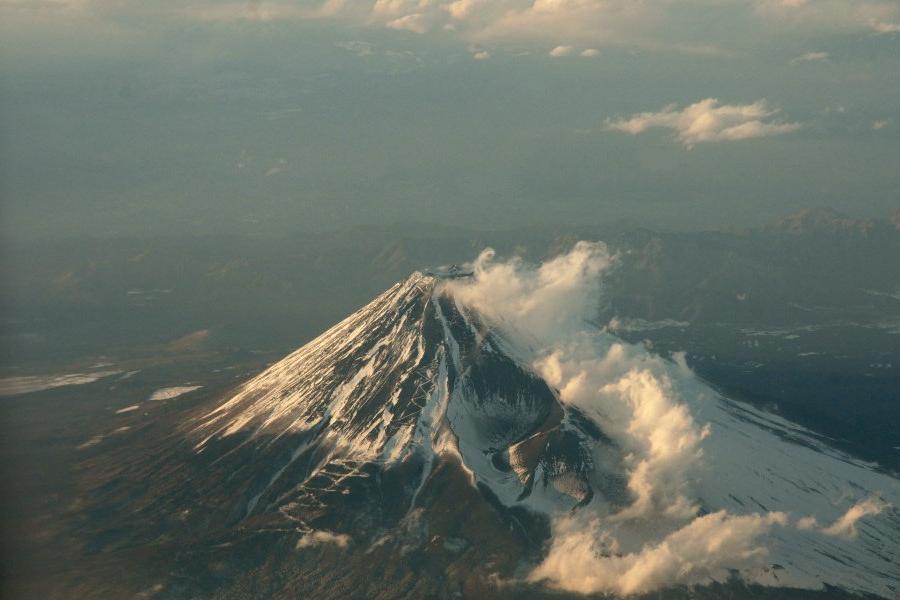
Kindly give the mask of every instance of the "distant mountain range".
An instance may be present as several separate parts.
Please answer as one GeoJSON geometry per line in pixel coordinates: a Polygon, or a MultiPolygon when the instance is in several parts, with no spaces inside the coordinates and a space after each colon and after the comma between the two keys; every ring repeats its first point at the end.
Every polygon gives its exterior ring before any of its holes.
{"type": "Polygon", "coordinates": [[[856,220],[826,209],[795,214],[761,229],[674,233],[612,228],[551,226],[499,232],[474,232],[424,225],[361,229],[273,238],[226,237],[64,240],[18,244],[7,248],[2,293],[4,347],[22,356],[60,352],[69,347],[85,348],[95,337],[102,344],[130,345],[170,340],[199,329],[209,329],[224,343],[243,346],[289,347],[316,334],[366,301],[372,294],[422,266],[465,262],[490,245],[502,255],[519,254],[532,261],[555,254],[581,239],[603,240],[620,255],[620,265],[606,281],[605,305],[598,307],[598,320],[619,317],[652,321],[724,322],[762,327],[848,321],[877,321],[900,316],[900,218],[856,220]]]}

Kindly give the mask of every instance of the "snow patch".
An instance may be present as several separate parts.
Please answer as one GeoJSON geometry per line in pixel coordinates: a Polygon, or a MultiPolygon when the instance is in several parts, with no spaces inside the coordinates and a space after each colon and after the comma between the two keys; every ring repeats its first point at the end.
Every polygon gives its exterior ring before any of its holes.
{"type": "Polygon", "coordinates": [[[339,534],[324,530],[315,530],[303,535],[296,544],[295,548],[299,550],[301,549],[319,546],[325,544],[332,544],[342,548],[347,548],[352,540],[347,534],[339,534]]]}
{"type": "Polygon", "coordinates": [[[10,396],[30,393],[67,386],[86,385],[122,372],[117,370],[107,370],[88,373],[76,373],[56,375],[32,376],[23,376],[0,378],[0,396],[10,396]]]}
{"type": "Polygon", "coordinates": [[[152,401],[162,401],[175,399],[180,396],[198,389],[200,389],[204,386],[198,385],[194,386],[180,386],[164,388],[159,389],[153,392],[149,398],[152,401]]]}

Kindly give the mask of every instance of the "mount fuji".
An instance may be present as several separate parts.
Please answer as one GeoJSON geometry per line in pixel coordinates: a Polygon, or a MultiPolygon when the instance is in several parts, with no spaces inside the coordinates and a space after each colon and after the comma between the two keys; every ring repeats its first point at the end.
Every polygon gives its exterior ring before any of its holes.
{"type": "Polygon", "coordinates": [[[896,597],[900,590],[900,486],[895,476],[832,448],[821,436],[778,416],[727,398],[695,375],[680,354],[660,358],[642,345],[627,344],[590,319],[603,291],[603,277],[617,262],[602,244],[580,242],[570,252],[537,266],[498,260],[488,251],[466,267],[418,272],[182,424],[195,468],[189,484],[193,495],[206,498],[199,518],[209,532],[208,545],[222,553],[252,536],[276,536],[277,544],[253,545],[256,554],[240,585],[249,590],[253,576],[285,572],[285,560],[297,566],[269,589],[303,591],[322,597],[369,595],[376,580],[382,597],[530,597],[545,594],[683,594],[730,593],[730,597],[896,597]]]}

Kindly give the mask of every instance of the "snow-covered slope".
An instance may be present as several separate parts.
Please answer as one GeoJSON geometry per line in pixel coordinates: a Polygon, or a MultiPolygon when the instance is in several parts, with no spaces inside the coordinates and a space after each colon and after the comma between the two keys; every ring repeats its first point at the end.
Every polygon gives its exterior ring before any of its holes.
{"type": "MultiPolygon", "coordinates": [[[[476,267],[472,280],[417,274],[387,290],[368,305],[242,386],[235,394],[193,426],[196,452],[253,457],[253,470],[241,501],[241,519],[276,514],[303,523],[360,494],[359,482],[383,487],[398,480],[391,502],[402,504],[400,514],[422,506],[419,494],[438,464],[453,464],[465,473],[470,483],[507,507],[522,507],[553,520],[553,532],[544,560],[530,576],[565,590],[631,593],[739,576],[766,585],[820,588],[825,585],[896,598],[900,585],[900,494],[897,480],[832,449],[811,432],[778,417],[726,399],[695,378],[683,362],[671,363],[594,328],[569,336],[580,345],[577,364],[571,346],[551,345],[520,322],[486,307],[466,291],[485,273],[476,267]]],[[[368,534],[358,529],[341,533],[364,537],[368,534]]]]}
{"type": "Polygon", "coordinates": [[[303,483],[282,497],[276,491],[298,482],[284,478],[295,462],[315,463],[306,480],[328,472],[333,492],[353,477],[368,476],[362,467],[373,463],[387,468],[414,455],[430,463],[436,455],[454,454],[473,479],[486,483],[507,502],[528,502],[538,472],[543,474],[540,488],[549,487],[546,506],[572,507],[591,494],[583,475],[590,469],[590,438],[581,427],[588,423],[566,414],[547,383],[503,352],[506,341],[440,291],[441,280],[415,273],[333,328],[242,386],[238,393],[202,419],[196,449],[201,452],[214,440],[241,434],[241,446],[257,447],[259,452],[283,453],[279,440],[300,440],[286,461],[272,460],[272,476],[248,505],[248,514],[268,503],[270,507],[307,496],[303,483]]]}

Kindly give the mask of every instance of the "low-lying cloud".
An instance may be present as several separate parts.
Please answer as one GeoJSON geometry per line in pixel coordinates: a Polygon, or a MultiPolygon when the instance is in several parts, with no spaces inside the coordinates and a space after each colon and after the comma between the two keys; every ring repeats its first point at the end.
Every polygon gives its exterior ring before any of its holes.
{"type": "Polygon", "coordinates": [[[858,534],[856,527],[856,523],[865,516],[880,514],[884,510],[889,507],[889,504],[877,498],[869,498],[854,505],[841,517],[830,526],[821,530],[826,535],[848,538],[855,538],[858,534]]]}
{"type": "Polygon", "coordinates": [[[720,104],[717,99],[708,98],[680,109],[675,105],[669,105],[657,112],[638,113],[624,119],[608,119],[605,124],[608,130],[637,135],[652,129],[662,128],[672,130],[680,143],[689,148],[697,144],[751,139],[784,134],[796,131],[801,127],[800,123],[779,121],[773,118],[780,111],[770,107],[764,99],[749,104],[737,105],[720,104]]]}
{"type": "Polygon", "coordinates": [[[721,511],[696,518],[687,525],[666,536],[658,543],[647,545],[637,552],[619,554],[614,546],[606,545],[602,526],[595,520],[587,528],[576,519],[565,519],[556,523],[552,545],[547,557],[528,577],[533,581],[550,581],[555,587],[586,594],[600,591],[624,594],[644,593],[672,585],[690,585],[727,579],[732,569],[764,565],[767,549],[757,541],[774,526],[784,526],[789,521],[784,513],[754,514],[738,517],[721,511]]]}

